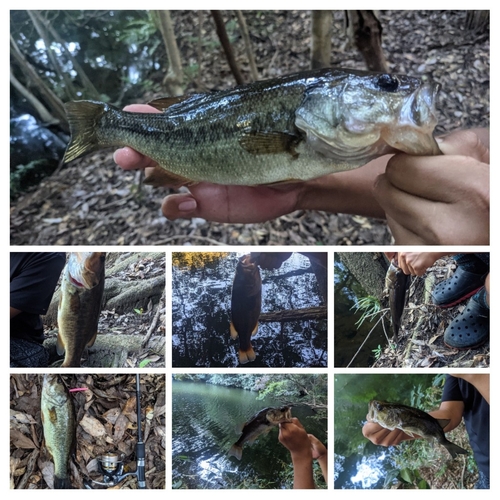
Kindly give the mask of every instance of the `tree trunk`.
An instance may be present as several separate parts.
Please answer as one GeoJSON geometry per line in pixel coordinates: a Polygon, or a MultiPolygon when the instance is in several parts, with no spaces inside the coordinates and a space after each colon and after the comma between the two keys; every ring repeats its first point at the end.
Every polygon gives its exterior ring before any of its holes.
{"type": "MultiPolygon", "coordinates": [[[[97,100],[101,100],[100,94],[93,84],[92,82],[71,52],[69,51],[66,43],[59,35],[55,28],[51,25],[49,20],[46,20],[46,27],[49,32],[54,40],[61,45],[65,52],[66,56],[71,62],[73,67],[76,72],[87,95],[97,100]]],[[[76,98],[77,96],[75,89],[73,85],[73,92],[75,92],[72,98],[76,98]]]]}
{"type": "Polygon", "coordinates": [[[259,78],[254,56],[252,49],[250,38],[247,25],[244,17],[241,10],[236,10],[235,13],[237,17],[239,26],[245,43],[245,47],[247,55],[249,62],[250,69],[253,81],[255,81],[259,78]]]}
{"type": "Polygon", "coordinates": [[[211,13],[215,23],[216,27],[216,31],[225,54],[229,65],[235,79],[238,85],[241,85],[245,83],[237,65],[231,45],[226,31],[224,22],[220,11],[212,10],[211,13]]]}
{"type": "Polygon", "coordinates": [[[269,322],[282,322],[295,321],[316,320],[327,319],[327,306],[322,307],[312,307],[303,309],[291,310],[285,310],[269,313],[264,313],[260,315],[259,320],[260,323],[269,322]]]}
{"type": "Polygon", "coordinates": [[[49,40],[45,27],[47,23],[46,20],[42,19],[38,11],[28,11],[31,20],[37,32],[44,42],[46,54],[51,63],[53,70],[60,82],[62,82],[63,92],[65,93],[67,100],[71,100],[76,95],[76,91],[73,86],[73,84],[67,73],[61,70],[60,62],[59,62],[51,48],[51,40],[49,40]]]}
{"type": "Polygon", "coordinates": [[[43,98],[50,107],[56,119],[60,120],[60,125],[65,131],[69,131],[66,120],[65,110],[62,102],[45,83],[31,65],[26,60],[24,56],[19,49],[12,36],[10,38],[10,52],[12,57],[13,57],[24,74],[29,83],[39,91],[43,98]]]}
{"type": "Polygon", "coordinates": [[[169,94],[173,96],[179,96],[184,93],[183,80],[183,72],[180,54],[176,40],[172,21],[170,15],[170,11],[166,10],[156,11],[156,13],[159,24],[160,31],[162,35],[166,50],[169,63],[169,67],[163,83],[166,87],[169,94]]]}
{"type": "Polygon", "coordinates": [[[323,11],[312,11],[311,14],[312,23],[311,50],[311,68],[316,69],[330,67],[331,47],[332,25],[333,20],[332,11],[327,10],[323,11]]]}
{"type": "Polygon", "coordinates": [[[52,116],[50,113],[37,97],[31,93],[28,89],[17,80],[14,75],[11,67],[10,76],[10,82],[17,91],[28,101],[38,114],[40,118],[44,124],[58,124],[59,120],[52,116]]]}
{"type": "Polygon", "coordinates": [[[380,300],[384,296],[385,281],[385,277],[388,267],[388,263],[384,255],[379,252],[336,252],[342,262],[349,270],[368,294],[376,297],[380,300]]]}
{"type": "Polygon", "coordinates": [[[359,49],[365,60],[368,70],[373,71],[388,72],[388,66],[383,51],[381,43],[383,29],[374,12],[375,11],[363,11],[346,11],[349,37],[354,41],[357,48],[359,49]]]}

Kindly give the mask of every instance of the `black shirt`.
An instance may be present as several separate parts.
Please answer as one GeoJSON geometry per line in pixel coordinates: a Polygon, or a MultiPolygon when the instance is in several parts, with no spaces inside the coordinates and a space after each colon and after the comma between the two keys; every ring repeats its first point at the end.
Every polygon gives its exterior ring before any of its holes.
{"type": "Polygon", "coordinates": [[[10,257],[10,306],[23,312],[10,319],[10,333],[11,337],[30,340],[42,343],[44,339],[43,332],[43,326],[40,315],[46,313],[49,306],[60,275],[66,261],[66,253],[38,252],[25,252],[21,253],[11,252],[10,257]]]}
{"type": "Polygon", "coordinates": [[[480,471],[489,479],[490,473],[489,469],[490,457],[490,406],[477,389],[471,384],[462,379],[448,375],[445,384],[443,392],[442,401],[460,401],[464,402],[464,411],[463,416],[470,443],[474,453],[475,460],[480,471]]]}

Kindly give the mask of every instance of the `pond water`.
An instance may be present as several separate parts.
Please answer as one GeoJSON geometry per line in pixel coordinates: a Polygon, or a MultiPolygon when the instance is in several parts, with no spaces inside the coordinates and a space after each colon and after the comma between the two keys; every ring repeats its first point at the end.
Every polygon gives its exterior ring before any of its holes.
{"type": "MultiPolygon", "coordinates": [[[[278,475],[287,464],[291,464],[289,451],[278,442],[278,429],[273,429],[251,445],[244,444],[241,462],[227,453],[240,436],[239,427],[258,411],[269,406],[282,406],[280,402],[272,399],[256,400],[258,393],[246,390],[195,382],[173,381],[172,386],[172,483],[175,488],[231,488],[244,487],[245,480],[251,480],[254,488],[257,481],[264,481],[265,486],[271,488],[282,488],[278,475]]],[[[312,419],[313,414],[310,408],[303,406],[293,406],[292,415],[300,420],[306,430],[325,443],[327,426],[326,419],[320,422],[316,419],[312,419]]]]}
{"type": "MultiPolygon", "coordinates": [[[[244,254],[235,252],[205,266],[188,268],[173,266],[172,273],[172,361],[174,367],[240,367],[248,368],[263,367],[327,367],[327,319],[315,319],[287,321],[260,322],[258,331],[252,338],[252,345],[257,355],[256,360],[244,365],[239,364],[238,355],[239,339],[231,339],[229,329],[231,314],[231,292],[238,258],[244,254]]],[[[262,314],[281,311],[302,309],[322,306],[323,301],[317,279],[311,268],[309,259],[298,253],[294,253],[276,270],[261,270],[262,284],[262,314]]]]}
{"type": "MultiPolygon", "coordinates": [[[[361,319],[361,312],[357,312],[355,307],[359,299],[368,295],[358,282],[336,256],[334,263],[334,359],[335,367],[370,367],[376,359],[376,351],[387,346],[387,341],[382,324],[366,320],[360,325],[355,324],[361,319]]],[[[386,321],[386,331],[391,333],[390,326],[386,321]]]]}

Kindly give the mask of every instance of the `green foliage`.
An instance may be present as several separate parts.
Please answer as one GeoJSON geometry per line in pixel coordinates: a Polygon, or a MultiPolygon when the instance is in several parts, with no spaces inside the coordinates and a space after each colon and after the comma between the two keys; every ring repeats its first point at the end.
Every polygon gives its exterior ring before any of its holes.
{"type": "Polygon", "coordinates": [[[360,328],[365,320],[373,321],[374,317],[375,316],[380,313],[381,307],[380,301],[374,296],[369,295],[362,298],[357,301],[357,303],[351,308],[355,308],[355,313],[362,313],[359,319],[356,323],[357,328],[360,328]]]}
{"type": "Polygon", "coordinates": [[[390,489],[394,482],[398,481],[398,488],[403,489],[430,489],[431,487],[426,480],[421,477],[419,471],[406,468],[400,469],[393,469],[387,472],[384,483],[384,488],[390,489]]]}

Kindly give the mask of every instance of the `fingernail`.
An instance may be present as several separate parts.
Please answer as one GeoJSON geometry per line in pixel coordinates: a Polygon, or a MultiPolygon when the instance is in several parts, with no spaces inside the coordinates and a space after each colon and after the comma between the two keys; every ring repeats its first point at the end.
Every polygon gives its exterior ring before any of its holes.
{"type": "Polygon", "coordinates": [[[182,212],[190,212],[196,209],[197,205],[196,200],[192,199],[187,199],[189,200],[182,201],[178,206],[178,210],[182,212]]]}
{"type": "Polygon", "coordinates": [[[435,137],[436,142],[439,143],[443,143],[444,141],[444,137],[435,137]]]}

